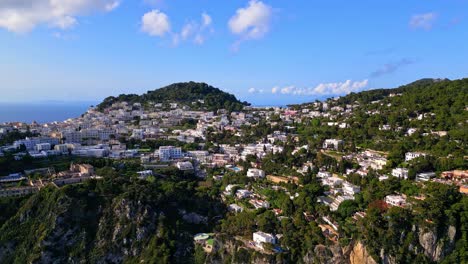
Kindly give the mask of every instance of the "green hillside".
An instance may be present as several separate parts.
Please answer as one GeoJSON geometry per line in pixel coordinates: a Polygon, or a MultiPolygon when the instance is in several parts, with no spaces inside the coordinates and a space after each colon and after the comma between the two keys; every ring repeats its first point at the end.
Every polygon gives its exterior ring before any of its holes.
{"type": "Polygon", "coordinates": [[[189,82],[184,83],[175,83],[165,87],[153,91],[149,91],[142,95],[130,94],[126,95],[124,94],[116,97],[112,96],[106,98],[97,108],[101,111],[109,107],[114,103],[122,102],[135,103],[140,103],[145,104],[150,102],[155,103],[178,103],[197,109],[204,109],[213,111],[220,109],[225,109],[231,111],[239,111],[249,103],[239,101],[235,96],[205,83],[189,82]],[[200,99],[204,102],[199,102],[200,99]]]}
{"type": "Polygon", "coordinates": [[[223,210],[219,203],[195,190],[193,181],[183,179],[171,180],[158,180],[151,182],[121,177],[111,170],[104,169],[98,172],[105,175],[103,180],[91,180],[82,185],[67,186],[61,189],[49,186],[28,198],[10,198],[8,205],[5,198],[1,199],[0,208],[5,216],[0,218],[0,263],[172,263],[191,262],[193,251],[193,235],[198,232],[212,231],[209,227],[214,225],[210,220],[216,215],[222,214],[223,210]],[[201,215],[207,219],[206,223],[194,224],[182,219],[181,210],[201,215]]]}
{"type": "Polygon", "coordinates": [[[331,121],[328,117],[315,118],[308,122],[298,125],[298,132],[312,144],[319,147],[325,138],[338,138],[346,141],[345,149],[352,152],[358,147],[384,151],[390,153],[391,166],[396,166],[404,160],[405,153],[409,151],[423,151],[437,158],[436,168],[431,168],[437,171],[466,167],[467,161],[464,157],[468,155],[467,149],[468,135],[468,110],[468,79],[454,80],[443,80],[423,79],[395,89],[380,89],[353,93],[335,100],[327,100],[328,108],[341,107],[342,111],[331,111],[335,118],[333,122],[347,124],[346,128],[340,129],[335,126],[324,125],[331,121]],[[409,129],[413,129],[415,133],[411,135],[407,134],[409,129]],[[343,111],[352,107],[352,114],[343,111]]]}

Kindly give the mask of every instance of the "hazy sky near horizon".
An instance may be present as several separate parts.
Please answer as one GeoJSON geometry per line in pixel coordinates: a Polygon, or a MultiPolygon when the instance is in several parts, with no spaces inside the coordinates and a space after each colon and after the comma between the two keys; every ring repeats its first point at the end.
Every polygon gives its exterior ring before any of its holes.
{"type": "Polygon", "coordinates": [[[190,81],[202,81],[232,93],[241,99],[260,105],[302,102],[374,88],[391,88],[422,78],[447,78],[454,79],[467,77],[468,69],[468,0],[462,0],[369,0],[365,1],[333,0],[326,1],[284,0],[50,0],[0,0],[0,102],[56,100],[63,101],[98,101],[110,95],[125,93],[143,93],[175,82],[190,81]]]}

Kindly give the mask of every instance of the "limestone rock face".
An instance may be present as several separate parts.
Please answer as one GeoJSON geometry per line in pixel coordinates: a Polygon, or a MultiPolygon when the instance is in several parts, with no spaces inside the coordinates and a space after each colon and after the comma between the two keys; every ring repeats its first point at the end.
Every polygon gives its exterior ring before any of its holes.
{"type": "Polygon", "coordinates": [[[357,242],[352,249],[349,256],[349,262],[352,264],[377,264],[377,263],[369,254],[367,250],[364,245],[360,242],[357,242]]]}
{"type": "Polygon", "coordinates": [[[421,246],[424,250],[424,254],[432,260],[436,262],[440,261],[443,257],[447,255],[453,249],[455,245],[456,228],[453,226],[449,226],[447,230],[446,234],[439,237],[434,230],[424,231],[419,232],[419,242],[421,246]]]}

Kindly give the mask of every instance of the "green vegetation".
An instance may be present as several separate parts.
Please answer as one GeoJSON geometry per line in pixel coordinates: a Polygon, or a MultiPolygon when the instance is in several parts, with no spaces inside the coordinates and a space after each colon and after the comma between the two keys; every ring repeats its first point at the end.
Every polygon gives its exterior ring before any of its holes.
{"type": "Polygon", "coordinates": [[[112,96],[107,98],[100,104],[96,107],[101,111],[109,107],[114,103],[122,102],[135,103],[140,103],[144,105],[150,102],[155,103],[168,103],[166,102],[180,103],[188,106],[194,109],[203,109],[211,111],[215,111],[219,109],[225,109],[229,111],[241,111],[248,103],[237,100],[235,96],[213,87],[205,83],[187,82],[185,83],[177,83],[152,91],[150,91],[140,96],[134,94],[126,95],[119,95],[117,98],[112,96]],[[197,100],[203,100],[203,103],[197,100]]]}
{"type": "Polygon", "coordinates": [[[336,122],[346,122],[349,128],[341,129],[335,126],[326,126],[327,118],[314,118],[297,125],[297,131],[303,141],[313,148],[319,148],[325,138],[336,138],[345,140],[344,152],[353,152],[359,149],[370,149],[387,152],[389,161],[388,167],[406,166],[403,161],[405,153],[411,151],[422,151],[435,158],[431,163],[432,169],[438,172],[453,169],[467,167],[468,163],[464,156],[468,155],[467,147],[468,137],[468,131],[466,123],[468,119],[468,113],[465,109],[468,98],[468,79],[457,80],[453,81],[424,79],[395,89],[383,89],[352,93],[337,100],[332,104],[345,108],[357,103],[358,108],[353,110],[353,115],[339,114],[336,122]],[[413,135],[406,135],[409,128],[417,129],[413,135]],[[448,133],[442,136],[432,133],[441,131],[448,133]],[[389,126],[389,130],[379,129],[385,125],[389,126]]]}
{"type": "MultiPolygon", "coordinates": [[[[153,140],[119,139],[130,148],[143,148],[148,153],[163,145],[181,146],[185,151],[199,149],[219,154],[220,144],[245,144],[268,141],[267,137],[276,131],[287,132],[287,138],[274,144],[284,148],[283,153],[266,153],[262,159],[254,155],[246,155],[246,160],[235,163],[244,171],[235,172],[223,167],[207,168],[207,179],[196,179],[193,172],[184,172],[170,166],[154,169],[155,175],[139,181],[136,172],[143,169],[138,159],[117,160],[58,157],[47,159],[33,159],[27,156],[17,162],[11,153],[0,158],[0,175],[31,168],[52,167],[59,171],[67,169],[70,162],[93,164],[103,180],[92,180],[80,185],[67,186],[61,189],[50,186],[29,197],[0,199],[0,260],[6,263],[57,262],[109,263],[245,263],[261,261],[275,263],[302,263],[347,262],[353,245],[361,242],[371,257],[378,263],[468,263],[468,197],[460,193],[457,186],[432,182],[414,182],[416,173],[468,168],[467,152],[466,105],[468,101],[468,79],[454,81],[424,79],[396,89],[382,89],[353,94],[329,102],[334,121],[348,123],[346,128],[328,125],[330,117],[308,118],[291,121],[282,119],[278,114],[270,115],[252,111],[252,125],[245,125],[235,132],[208,127],[205,142],[185,143],[174,140],[153,140]],[[354,200],[344,200],[334,212],[318,201],[329,202],[340,194],[339,189],[322,185],[316,175],[323,170],[360,187],[361,192],[354,195],[354,200]],[[353,155],[368,148],[387,156],[388,162],[381,170],[370,169],[365,177],[355,172],[345,176],[346,169],[358,169],[359,165],[353,155]],[[252,250],[248,243],[256,230],[278,235],[278,244],[284,252],[273,254],[252,250]],[[209,255],[192,242],[193,234],[213,231],[216,243],[223,246],[209,255]],[[299,177],[299,182],[272,183],[267,179],[254,179],[246,177],[246,170],[256,166],[269,175],[299,177]],[[239,188],[253,191],[255,199],[268,201],[269,208],[255,209],[248,199],[237,199],[234,195],[239,188]],[[343,139],[345,144],[336,151],[320,151],[323,141],[328,138],[343,139]],[[406,195],[407,207],[389,206],[384,197],[395,194],[406,195]],[[388,175],[394,167],[409,168],[409,179],[405,180],[391,176],[384,180],[378,176],[388,175]],[[404,162],[405,152],[422,151],[429,155],[404,162]],[[206,223],[192,223],[183,213],[197,213],[206,223]],[[225,206],[234,203],[242,207],[242,213],[226,212],[225,206]],[[219,198],[229,184],[234,184],[231,193],[219,198]],[[352,115],[339,110],[353,107],[352,115]],[[417,130],[412,136],[406,133],[411,127],[417,130]],[[223,174],[222,179],[211,177],[223,174]],[[304,164],[310,167],[302,172],[304,164]]],[[[245,105],[232,96],[205,84],[182,82],[142,95],[124,95],[108,98],[98,107],[103,110],[116,102],[140,103],[146,108],[151,103],[177,102],[193,109],[217,110],[223,108],[230,111],[239,110],[245,105]]],[[[184,119],[176,129],[189,129],[197,126],[194,119],[184,119]]],[[[268,244],[265,251],[271,252],[276,246],[268,244]]]]}
{"type": "Polygon", "coordinates": [[[32,137],[37,136],[39,135],[29,131],[29,130],[23,133],[17,130],[14,130],[2,135],[0,135],[0,146],[12,144],[14,141],[24,139],[27,137],[32,137]]]}
{"type": "Polygon", "coordinates": [[[197,184],[193,179],[174,176],[170,178],[155,180],[151,182],[120,176],[122,170],[109,167],[103,167],[97,171],[105,179],[88,181],[84,184],[67,186],[60,189],[50,186],[43,189],[38,193],[24,200],[0,199],[0,206],[2,213],[0,232],[0,258],[3,263],[60,262],[76,262],[97,263],[101,262],[150,263],[172,263],[191,262],[194,248],[193,243],[193,235],[198,232],[208,232],[212,230],[214,217],[224,212],[223,205],[196,189],[197,184]],[[195,224],[182,219],[180,209],[207,217],[206,223],[195,224]],[[11,209],[15,204],[17,209],[11,209]]]}

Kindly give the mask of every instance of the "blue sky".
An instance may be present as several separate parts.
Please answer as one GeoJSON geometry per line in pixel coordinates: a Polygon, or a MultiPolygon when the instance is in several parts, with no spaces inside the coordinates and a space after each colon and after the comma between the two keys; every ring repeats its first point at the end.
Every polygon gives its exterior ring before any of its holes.
{"type": "Polygon", "coordinates": [[[188,81],[203,81],[220,88],[257,105],[282,104],[310,101],[367,89],[394,87],[425,77],[456,79],[466,77],[468,70],[468,46],[466,42],[468,35],[468,1],[456,0],[355,1],[343,0],[316,1],[252,0],[11,0],[1,0],[0,5],[0,101],[99,101],[108,96],[124,93],[143,93],[175,82],[188,81]]]}

